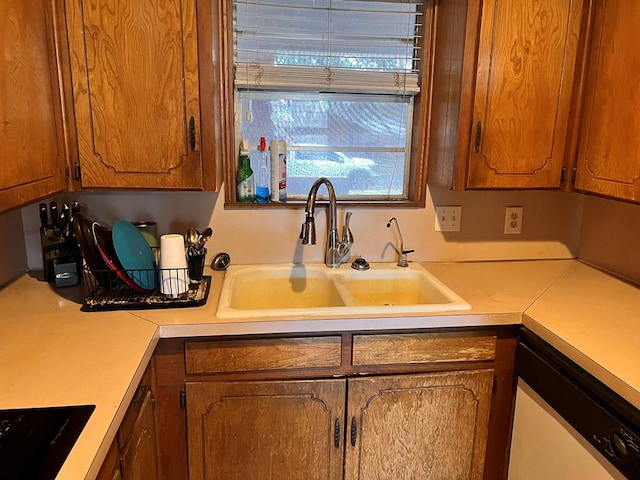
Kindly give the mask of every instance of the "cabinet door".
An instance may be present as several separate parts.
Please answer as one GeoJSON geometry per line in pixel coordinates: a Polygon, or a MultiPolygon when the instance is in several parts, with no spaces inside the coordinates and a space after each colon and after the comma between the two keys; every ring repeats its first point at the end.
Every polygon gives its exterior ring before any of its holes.
{"type": "Polygon", "coordinates": [[[580,0],[548,0],[533,2],[526,0],[488,0],[483,2],[478,55],[477,74],[467,182],[469,188],[546,188],[559,186],[562,168],[582,9],[580,0]]]}
{"type": "Polygon", "coordinates": [[[616,0],[595,2],[585,85],[579,142],[575,188],[581,190],[640,202],[640,88],[640,38],[637,33],[637,28],[640,23],[640,3],[616,0]]]}
{"type": "Polygon", "coordinates": [[[120,456],[117,442],[114,441],[100,470],[96,477],[96,480],[122,480],[122,474],[120,464],[120,456]]]}
{"type": "Polygon", "coordinates": [[[66,189],[65,164],[65,150],[62,124],[61,101],[58,86],[54,29],[55,19],[53,15],[52,0],[28,0],[20,1],[0,0],[0,97],[0,204],[0,212],[66,189]]]}
{"type": "Polygon", "coordinates": [[[66,3],[78,145],[82,187],[150,188],[159,189],[203,189],[200,134],[198,61],[195,0],[142,0],[126,2],[111,2],[104,0],[76,0],[66,3]]]}
{"type": "Polygon", "coordinates": [[[348,419],[350,430],[348,434],[345,473],[345,480],[421,480],[482,479],[487,437],[493,378],[493,370],[459,372],[355,379],[349,380],[348,419]]]}
{"type": "Polygon", "coordinates": [[[189,449],[189,477],[194,480],[341,480],[343,456],[343,426],[346,382],[342,380],[307,381],[186,383],[189,449]]]}
{"type": "Polygon", "coordinates": [[[122,451],[122,466],[123,476],[128,480],[158,480],[158,474],[156,448],[156,441],[155,422],[152,404],[152,395],[149,390],[146,395],[136,421],[135,421],[128,440],[122,451]]]}

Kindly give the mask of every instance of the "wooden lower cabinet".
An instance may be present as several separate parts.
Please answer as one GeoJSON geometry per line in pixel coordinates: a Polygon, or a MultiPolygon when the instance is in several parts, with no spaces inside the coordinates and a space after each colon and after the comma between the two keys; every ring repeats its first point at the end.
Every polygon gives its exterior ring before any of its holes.
{"type": "Polygon", "coordinates": [[[134,424],[130,435],[126,442],[121,447],[121,465],[124,476],[127,480],[158,480],[158,472],[156,456],[156,436],[154,415],[152,405],[152,395],[150,391],[147,391],[142,406],[134,424]]]}
{"type": "Polygon", "coordinates": [[[95,480],[158,480],[156,431],[152,392],[150,388],[151,372],[148,368],[124,417],[116,437],[99,473],[95,480]]]}
{"type": "Polygon", "coordinates": [[[349,432],[346,453],[345,480],[367,479],[390,480],[482,479],[486,446],[494,370],[482,370],[418,375],[401,375],[348,380],[348,416],[349,432]]]}
{"type": "Polygon", "coordinates": [[[493,381],[493,369],[416,375],[399,375],[339,380],[248,382],[189,382],[186,387],[189,442],[189,479],[238,480],[290,479],[309,480],[339,480],[343,478],[343,463],[346,480],[365,479],[393,480],[442,479],[482,479],[493,381]]]}
{"type": "Polygon", "coordinates": [[[506,480],[514,391],[515,327],[501,327],[497,329],[349,333],[293,337],[260,336],[160,340],[154,360],[158,427],[159,477],[164,479],[217,480],[459,480],[506,480]],[[318,361],[318,351],[330,352],[332,361],[318,361]],[[314,361],[307,363],[305,350],[314,361]]]}
{"type": "Polygon", "coordinates": [[[346,387],[344,380],[312,380],[308,381],[263,382],[207,382],[187,383],[187,410],[189,441],[189,479],[234,480],[296,479],[301,480],[342,480],[344,402],[346,387]]]}
{"type": "Polygon", "coordinates": [[[118,444],[116,440],[114,440],[99,472],[95,480],[122,480],[122,474],[118,444]]]}

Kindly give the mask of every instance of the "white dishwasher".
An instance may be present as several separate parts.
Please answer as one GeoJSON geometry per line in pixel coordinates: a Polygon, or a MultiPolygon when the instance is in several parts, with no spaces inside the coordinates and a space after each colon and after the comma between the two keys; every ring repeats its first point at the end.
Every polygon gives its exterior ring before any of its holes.
{"type": "Polygon", "coordinates": [[[508,480],[609,480],[640,479],[640,412],[610,389],[556,350],[524,328],[516,353],[516,371],[518,378],[514,422],[510,456],[508,480]]]}

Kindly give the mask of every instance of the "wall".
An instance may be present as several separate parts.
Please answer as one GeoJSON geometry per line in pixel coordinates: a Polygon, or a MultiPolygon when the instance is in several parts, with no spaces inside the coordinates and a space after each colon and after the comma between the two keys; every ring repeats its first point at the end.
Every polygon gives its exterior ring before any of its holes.
{"type": "MultiPolygon", "coordinates": [[[[406,248],[416,250],[409,258],[415,261],[454,261],[559,258],[576,257],[583,200],[580,195],[549,191],[515,192],[454,192],[432,188],[429,192],[426,208],[404,209],[354,208],[350,226],[356,241],[351,254],[364,256],[368,261],[394,261],[396,257],[393,245],[397,240],[395,229],[390,230],[385,227],[391,215],[398,218],[406,248]],[[461,231],[443,234],[434,231],[434,205],[463,205],[461,231]],[[519,235],[503,235],[504,211],[507,205],[524,206],[523,233],[519,235]]],[[[190,225],[201,230],[210,225],[215,231],[208,245],[209,259],[217,252],[225,251],[230,254],[234,263],[323,262],[326,208],[319,206],[316,210],[318,244],[314,246],[301,246],[298,237],[304,217],[303,205],[295,209],[244,209],[224,210],[223,205],[224,193],[178,192],[114,192],[108,193],[85,193],[55,197],[58,202],[78,199],[89,217],[109,226],[121,218],[132,221],[153,220],[157,222],[159,233],[184,233],[190,225]]],[[[37,204],[22,209],[29,269],[41,269],[38,230],[37,204]]],[[[344,217],[344,209],[339,206],[340,226],[344,217]]]]}
{"type": "Polygon", "coordinates": [[[640,282],[640,209],[638,205],[585,195],[583,225],[578,252],[581,259],[629,279],[635,282],[640,282]]]}
{"type": "Polygon", "coordinates": [[[20,210],[14,210],[0,215],[0,285],[3,285],[23,273],[27,268],[27,258],[25,248],[25,242],[23,237],[22,218],[20,210]]]}

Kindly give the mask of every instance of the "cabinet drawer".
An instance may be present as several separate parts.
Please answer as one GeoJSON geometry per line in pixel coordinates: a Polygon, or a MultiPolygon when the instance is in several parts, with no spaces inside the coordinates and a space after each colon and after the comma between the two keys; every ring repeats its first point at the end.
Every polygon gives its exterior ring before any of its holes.
{"type": "Polygon", "coordinates": [[[132,429],[139,412],[142,407],[145,398],[148,392],[151,391],[151,367],[149,366],[146,370],[141,379],[138,387],[124,416],[117,434],[117,441],[120,448],[124,448],[128,441],[132,429]]]}
{"type": "Polygon", "coordinates": [[[186,342],[185,348],[186,374],[197,374],[227,372],[238,372],[303,368],[336,367],[341,365],[341,336],[336,336],[275,339],[231,340],[186,342]]]}
{"type": "Polygon", "coordinates": [[[418,333],[411,334],[353,335],[353,344],[352,361],[353,365],[397,364],[444,362],[482,361],[490,361],[495,359],[496,341],[496,335],[492,334],[482,335],[475,333],[418,333]]]}

